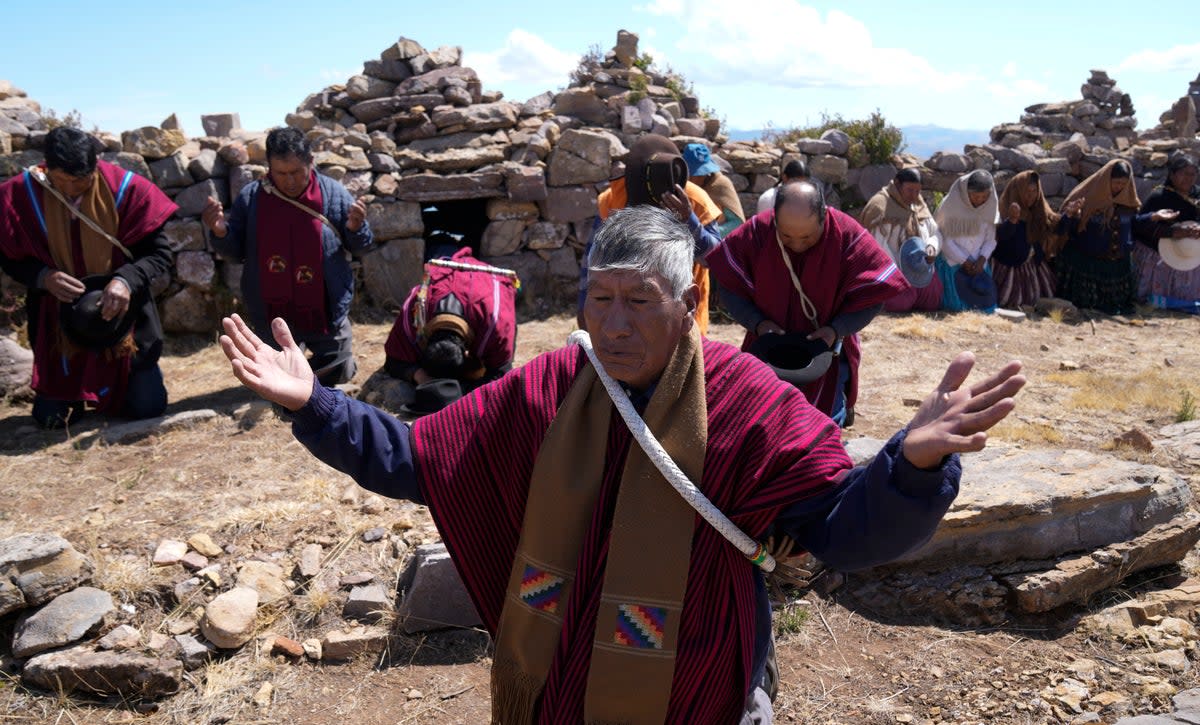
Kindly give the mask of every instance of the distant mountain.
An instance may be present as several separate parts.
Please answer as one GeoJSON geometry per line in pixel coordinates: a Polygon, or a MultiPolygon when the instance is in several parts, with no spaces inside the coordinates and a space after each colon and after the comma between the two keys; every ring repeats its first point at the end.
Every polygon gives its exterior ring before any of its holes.
{"type": "Polygon", "coordinates": [[[965,144],[986,144],[990,141],[989,130],[952,129],[933,125],[914,125],[901,127],[906,145],[905,151],[918,157],[924,159],[939,151],[961,153],[965,144]]]}
{"type": "MultiPolygon", "coordinates": [[[[938,151],[961,153],[965,144],[983,144],[989,141],[989,130],[955,129],[942,127],[934,125],[924,124],[901,127],[906,145],[905,151],[923,159],[931,156],[938,151]]],[[[762,137],[764,129],[730,129],[729,134],[730,140],[755,140],[762,137]]]]}

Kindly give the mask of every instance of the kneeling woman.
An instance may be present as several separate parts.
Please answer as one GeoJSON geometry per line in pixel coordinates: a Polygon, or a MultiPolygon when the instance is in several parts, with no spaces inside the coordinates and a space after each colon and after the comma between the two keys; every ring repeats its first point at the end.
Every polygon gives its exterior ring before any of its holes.
{"type": "Polygon", "coordinates": [[[942,308],[949,311],[979,310],[991,313],[996,308],[995,286],[991,278],[989,259],[996,247],[996,223],[998,219],[998,201],[992,176],[986,171],[978,170],[955,180],[935,214],[935,220],[942,237],[942,249],[937,265],[943,287],[942,308]]]}
{"type": "Polygon", "coordinates": [[[1197,206],[1200,189],[1196,187],[1198,169],[1196,160],[1187,154],[1177,153],[1168,162],[1168,176],[1165,184],[1148,195],[1141,208],[1141,213],[1150,213],[1165,209],[1179,212],[1175,222],[1165,236],[1138,235],[1137,240],[1143,243],[1134,247],[1133,256],[1137,273],[1137,296],[1158,308],[1200,313],[1200,266],[1174,259],[1169,254],[1181,245],[1198,243],[1178,240],[1195,239],[1200,235],[1200,210],[1197,206]],[[1171,245],[1171,249],[1160,254],[1163,245],[1171,245]]]}
{"type": "Polygon", "coordinates": [[[1057,259],[1058,295],[1081,308],[1097,309],[1108,314],[1125,314],[1134,310],[1135,286],[1131,258],[1134,236],[1159,236],[1156,224],[1174,220],[1178,212],[1162,210],[1151,213],[1137,213],[1140,205],[1128,162],[1114,159],[1075,187],[1064,202],[1060,230],[1068,233],[1066,244],[1057,259]]]}
{"type": "Polygon", "coordinates": [[[997,289],[999,306],[1010,309],[1034,305],[1038,298],[1055,296],[1055,279],[1049,261],[1061,248],[1061,236],[1056,232],[1061,216],[1054,211],[1046,200],[1037,171],[1025,171],[1013,176],[1000,197],[1000,208],[1005,217],[996,228],[997,245],[992,260],[992,270],[997,289]]]}

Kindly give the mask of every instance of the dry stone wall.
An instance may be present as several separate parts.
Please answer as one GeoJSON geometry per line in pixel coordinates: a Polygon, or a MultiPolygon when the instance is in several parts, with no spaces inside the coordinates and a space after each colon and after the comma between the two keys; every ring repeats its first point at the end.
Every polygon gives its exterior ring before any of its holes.
{"type": "MultiPolygon", "coordinates": [[[[1160,120],[1160,125],[1139,136],[1132,101],[1103,70],[1092,71],[1077,100],[1030,105],[1020,120],[992,128],[989,142],[923,159],[900,153],[883,164],[871,164],[863,145],[839,130],[783,144],[729,140],[680,76],[654,68],[639,52],[637,35],[621,30],[614,47],[602,57],[585,57],[565,88],[515,103],[486,88],[475,70],[461,65],[462,48],[446,46],[430,50],[404,37],[364,64],[361,73],[307,96],[283,121],[306,132],[314,147],[316,167],[368,201],[368,215],[380,248],[355,262],[361,284],[356,303],[394,311],[421,277],[421,262],[439,244],[470,244],[486,262],[518,270],[524,286],[519,312],[524,317],[571,310],[575,298],[579,263],[597,213],[596,195],[623,172],[628,147],[644,132],[670,136],[680,148],[695,141],[708,144],[738,191],[747,213],[754,212],[758,195],[778,183],[780,170],[791,158],[803,159],[826,189],[830,205],[854,211],[904,166],[922,166],[927,197],[948,190],[955,177],[978,168],[993,172],[1001,189],[1017,171],[1039,170],[1047,194],[1056,204],[1081,180],[1114,157],[1129,159],[1141,195],[1163,182],[1168,155],[1177,149],[1200,151],[1196,136],[1200,77],[1160,120]]],[[[198,218],[207,197],[228,204],[250,182],[266,173],[265,132],[244,130],[236,112],[202,116],[202,136],[189,138],[174,114],[157,126],[97,135],[105,146],[102,158],[154,180],[181,208],[166,230],[176,255],[176,275],[157,287],[167,331],[209,333],[236,299],[241,266],[214,256],[198,218]]],[[[41,161],[44,136],[56,119],[45,117],[39,104],[7,81],[0,81],[0,180],[41,161]]]]}

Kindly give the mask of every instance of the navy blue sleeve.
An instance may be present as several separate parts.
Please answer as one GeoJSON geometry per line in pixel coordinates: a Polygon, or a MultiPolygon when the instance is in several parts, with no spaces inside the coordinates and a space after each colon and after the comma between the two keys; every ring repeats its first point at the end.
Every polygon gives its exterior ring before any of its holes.
{"type": "Polygon", "coordinates": [[[720,285],[714,275],[711,279],[712,287],[725,310],[737,322],[748,330],[757,334],[758,325],[762,323],[766,317],[754,302],[735,293],[720,285]]]}
{"type": "Polygon", "coordinates": [[[363,488],[390,498],[406,499],[423,505],[413,461],[409,425],[382,410],[348,397],[339,391],[325,387],[314,381],[313,392],[307,404],[294,414],[292,429],[297,440],[322,462],[350,476],[363,488]]]}
{"type": "Polygon", "coordinates": [[[827,495],[795,504],[784,511],[776,521],[776,530],[781,531],[830,567],[847,571],[880,565],[899,558],[927,542],[958,493],[961,465],[958,455],[949,456],[936,471],[917,469],[901,453],[905,430],[892,438],[869,465],[851,470],[838,487],[827,495]]]}
{"type": "Polygon", "coordinates": [[[707,225],[701,225],[698,216],[693,212],[688,221],[688,226],[695,240],[694,255],[695,261],[706,267],[705,256],[719,245],[721,240],[718,223],[714,220],[707,225]]]}

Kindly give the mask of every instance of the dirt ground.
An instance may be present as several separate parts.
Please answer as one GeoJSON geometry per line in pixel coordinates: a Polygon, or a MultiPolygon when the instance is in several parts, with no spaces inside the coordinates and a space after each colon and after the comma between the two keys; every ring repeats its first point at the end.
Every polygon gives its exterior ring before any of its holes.
{"type": "MultiPolygon", "coordinates": [[[[226,563],[248,556],[285,561],[312,540],[339,552],[336,571],[373,571],[385,579],[396,577],[392,546],[406,547],[436,538],[425,510],[399,501],[376,502],[349,491],[350,480],[317,462],[292,439],[286,424],[261,408],[244,412],[254,397],[239,388],[214,341],[189,337],[170,341],[162,363],[174,411],[213,408],[222,415],[196,426],[120,445],[105,445],[94,422],[83,421],[66,432],[43,433],[31,427],[27,403],[0,405],[0,537],[25,532],[60,533],[97,563],[96,583],[125,605],[114,621],[137,625],[144,634],[166,630],[189,611],[175,604],[171,589],[186,576],[179,568],[153,569],[149,562],[157,542],[207,532],[227,550],[226,563]],[[364,543],[361,532],[385,526],[399,544],[364,543]]],[[[1084,667],[1095,673],[1089,689],[1115,693],[1101,719],[1167,710],[1171,690],[1198,686],[1195,671],[1179,674],[1141,662],[1143,651],[1085,634],[1074,626],[1082,610],[1042,626],[1015,625],[986,630],[945,629],[919,619],[904,624],[879,621],[810,592],[777,614],[782,685],[775,713],[780,722],[825,723],[1069,723],[1073,714],[1043,704],[1039,694],[1084,667]]],[[[1024,360],[1029,382],[1012,417],[996,430],[993,439],[1027,447],[1076,447],[1176,467],[1198,488],[1197,470],[1158,451],[1144,453],[1112,444],[1115,437],[1137,426],[1149,433],[1192,414],[1200,394],[1200,318],[1157,314],[1076,322],[1041,316],[1017,324],[991,315],[880,317],[865,331],[862,388],[855,426],[845,435],[886,437],[904,424],[958,350],[973,350],[984,372],[1015,358],[1024,360]]],[[[313,725],[487,722],[489,642],[481,631],[459,631],[418,637],[395,636],[386,655],[343,664],[293,663],[251,646],[188,674],[181,693],[160,703],[97,702],[24,689],[11,675],[0,672],[0,723],[309,723],[313,725]],[[265,682],[274,689],[265,705],[253,702],[265,682]]],[[[340,623],[334,591],[314,587],[295,593],[289,606],[263,608],[258,629],[299,639],[322,634],[340,623]]],[[[518,363],[563,343],[574,322],[564,317],[521,325],[518,363]]],[[[1097,608],[1200,573],[1200,557],[1195,552],[1180,568],[1156,573],[1097,598],[1097,608]]],[[[355,328],[360,383],[382,364],[387,324],[362,322],[355,328]]],[[[739,328],[716,324],[709,334],[722,341],[740,343],[739,328]]],[[[0,651],[7,650],[15,616],[0,620],[0,651]]]]}

